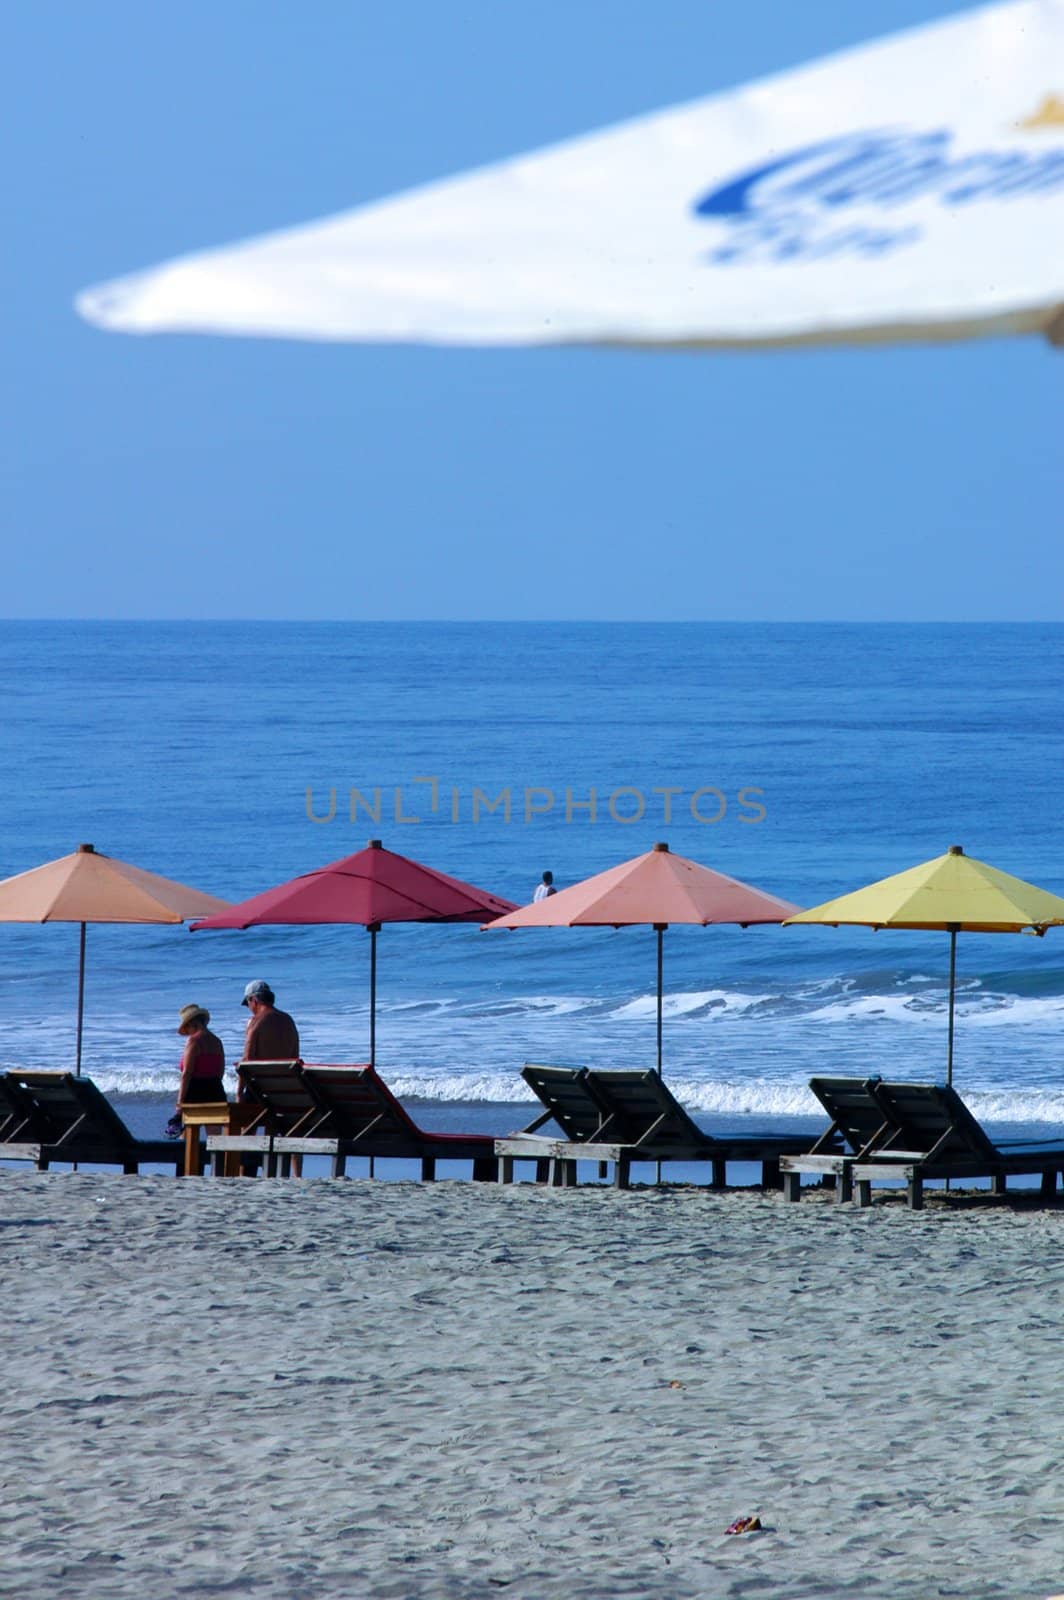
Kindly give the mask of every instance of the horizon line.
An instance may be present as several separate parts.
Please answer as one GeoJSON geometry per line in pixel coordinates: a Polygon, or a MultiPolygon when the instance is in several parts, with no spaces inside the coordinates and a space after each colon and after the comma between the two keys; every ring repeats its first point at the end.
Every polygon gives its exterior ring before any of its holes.
{"type": "Polygon", "coordinates": [[[739,626],[858,626],[867,627],[1064,626],[1064,617],[995,618],[991,617],[954,618],[768,617],[667,618],[611,617],[395,617],[388,618],[260,616],[200,616],[79,616],[75,615],[29,616],[0,616],[0,625],[81,624],[247,625],[278,626],[475,626],[498,627],[529,626],[739,626]]]}

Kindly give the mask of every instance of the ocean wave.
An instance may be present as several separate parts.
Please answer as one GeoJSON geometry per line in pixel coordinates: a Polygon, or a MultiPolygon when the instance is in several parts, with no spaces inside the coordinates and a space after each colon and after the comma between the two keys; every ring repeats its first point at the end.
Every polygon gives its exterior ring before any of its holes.
{"type": "MultiPolygon", "coordinates": [[[[662,1007],[663,1017],[674,1018],[710,1017],[716,1014],[742,1015],[755,1007],[769,1003],[775,997],[761,994],[749,994],[716,989],[704,991],[666,993],[663,997],[662,1007]]],[[[644,1020],[657,1014],[657,997],[655,993],[641,996],[611,1008],[607,1014],[613,1021],[644,1020]]]]}

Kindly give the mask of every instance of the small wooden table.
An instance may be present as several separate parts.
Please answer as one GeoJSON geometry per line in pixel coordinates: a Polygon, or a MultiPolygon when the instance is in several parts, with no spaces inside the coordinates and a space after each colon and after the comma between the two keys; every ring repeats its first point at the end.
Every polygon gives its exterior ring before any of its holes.
{"type": "Polygon", "coordinates": [[[229,1132],[231,1112],[234,1108],[227,1101],[190,1104],[182,1107],[181,1112],[184,1135],[184,1176],[201,1176],[203,1172],[202,1130],[209,1129],[224,1133],[229,1132]]]}

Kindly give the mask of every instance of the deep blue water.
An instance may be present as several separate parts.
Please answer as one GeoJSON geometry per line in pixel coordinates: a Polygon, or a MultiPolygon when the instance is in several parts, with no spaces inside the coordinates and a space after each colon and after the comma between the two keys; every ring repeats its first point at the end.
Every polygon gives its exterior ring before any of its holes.
{"type": "MultiPolygon", "coordinates": [[[[358,849],[368,838],[521,902],[548,865],[560,886],[642,852],[656,842],[806,906],[963,845],[968,853],[1064,895],[1061,746],[1064,626],[1054,625],[388,624],[0,623],[3,801],[0,877],[70,852],[79,843],[234,900],[358,849]],[[472,819],[474,789],[491,799],[506,801],[472,819]]],[[[809,1112],[808,1076],[829,1069],[940,1078],[945,1062],[947,936],[820,928],[674,928],[666,934],[665,1073],[691,1106],[718,1115],[809,1112]]],[[[654,1059],[654,934],[648,929],[482,933],[473,927],[387,927],[379,939],[378,1066],[397,1090],[431,1100],[502,1102],[518,1099],[524,1059],[648,1066],[654,1059]]],[[[264,975],[301,1025],[308,1060],[366,1059],[369,938],[359,927],[190,934],[186,928],[89,928],[84,1070],[113,1091],[172,1089],[178,1008],[191,999],[208,1007],[234,1059],[241,1039],[243,982],[264,975]]],[[[1064,1121],[1064,928],[1034,937],[961,935],[955,1078],[978,1110],[999,1121],[1064,1121]]],[[[0,1063],[63,1067],[73,1061],[77,927],[0,926],[0,1063]]]]}

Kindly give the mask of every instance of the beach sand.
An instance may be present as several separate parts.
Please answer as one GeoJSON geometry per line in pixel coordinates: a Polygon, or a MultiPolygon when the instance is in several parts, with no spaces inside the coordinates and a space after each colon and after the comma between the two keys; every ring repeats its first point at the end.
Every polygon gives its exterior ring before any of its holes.
{"type": "Polygon", "coordinates": [[[510,1594],[526,1600],[701,1597],[1044,1597],[1064,1589],[1064,1489],[1058,1481],[1064,1376],[1061,1348],[1064,1212],[1029,1199],[934,1202],[923,1214],[883,1196],[866,1212],[809,1194],[798,1207],[755,1191],[504,1188],[467,1182],[233,1181],[9,1171],[0,1174],[4,1376],[2,1589],[30,1597],[468,1597],[510,1594]],[[757,1513],[764,1531],[727,1537],[729,1522],[757,1513]]]}

